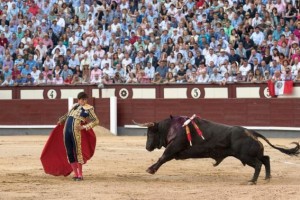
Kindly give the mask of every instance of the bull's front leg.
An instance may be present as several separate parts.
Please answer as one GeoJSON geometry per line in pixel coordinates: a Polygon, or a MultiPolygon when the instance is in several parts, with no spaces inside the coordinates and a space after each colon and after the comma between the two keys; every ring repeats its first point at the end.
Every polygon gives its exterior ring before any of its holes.
{"type": "Polygon", "coordinates": [[[146,171],[151,174],[155,174],[156,172],[160,167],[162,165],[166,162],[171,160],[174,159],[175,156],[178,151],[178,146],[176,151],[176,145],[173,144],[175,143],[170,143],[167,147],[163,154],[158,160],[156,163],[149,167],[146,171]]]}

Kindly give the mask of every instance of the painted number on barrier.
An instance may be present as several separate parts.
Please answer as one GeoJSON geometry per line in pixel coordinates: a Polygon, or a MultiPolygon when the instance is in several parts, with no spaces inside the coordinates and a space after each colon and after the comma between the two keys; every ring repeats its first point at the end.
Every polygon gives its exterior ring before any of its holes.
{"type": "Polygon", "coordinates": [[[47,97],[50,99],[56,99],[57,95],[57,93],[54,89],[50,89],[47,93],[47,97]]]}
{"type": "Polygon", "coordinates": [[[126,88],[122,88],[119,92],[119,96],[123,99],[129,98],[128,97],[129,93],[127,89],[126,88]]]}
{"type": "Polygon", "coordinates": [[[200,98],[201,93],[199,88],[193,88],[191,91],[191,96],[195,99],[200,98]]]}
{"type": "Polygon", "coordinates": [[[264,90],[264,96],[267,98],[271,98],[269,91],[269,88],[267,86],[264,90]]]}

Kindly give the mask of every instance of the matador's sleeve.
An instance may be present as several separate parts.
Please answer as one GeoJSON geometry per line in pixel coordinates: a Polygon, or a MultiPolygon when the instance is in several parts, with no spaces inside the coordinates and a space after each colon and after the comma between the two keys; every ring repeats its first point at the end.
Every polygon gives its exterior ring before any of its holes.
{"type": "Polygon", "coordinates": [[[71,110],[70,111],[64,114],[64,115],[59,118],[59,123],[63,124],[66,120],[69,114],[69,112],[70,112],[75,109],[73,108],[76,108],[76,105],[78,108],[78,103],[77,103],[73,105],[71,110]]]}
{"type": "Polygon", "coordinates": [[[66,120],[68,115],[68,112],[66,113],[62,116],[59,118],[59,123],[63,124],[66,120]]]}
{"type": "Polygon", "coordinates": [[[88,130],[94,127],[99,124],[99,122],[98,118],[95,113],[94,108],[94,107],[89,105],[85,105],[84,108],[84,109],[88,111],[89,115],[89,120],[90,122],[84,126],[87,128],[85,129],[88,130]]]}

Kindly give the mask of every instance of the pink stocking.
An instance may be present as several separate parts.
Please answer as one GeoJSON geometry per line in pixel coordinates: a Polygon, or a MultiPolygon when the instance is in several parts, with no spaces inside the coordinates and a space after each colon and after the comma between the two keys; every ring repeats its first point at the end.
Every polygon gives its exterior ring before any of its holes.
{"type": "Polygon", "coordinates": [[[78,177],[82,178],[83,177],[82,172],[82,164],[81,163],[77,163],[78,169],[78,177]]]}
{"type": "Polygon", "coordinates": [[[71,166],[73,170],[75,178],[76,177],[78,177],[79,176],[78,171],[78,166],[76,162],[72,163],[71,162],[71,166]]]}

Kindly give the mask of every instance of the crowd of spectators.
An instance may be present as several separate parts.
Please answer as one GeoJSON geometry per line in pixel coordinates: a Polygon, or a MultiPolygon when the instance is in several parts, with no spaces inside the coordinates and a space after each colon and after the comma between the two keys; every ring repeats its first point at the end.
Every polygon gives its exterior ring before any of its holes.
{"type": "Polygon", "coordinates": [[[222,84],[238,82],[263,82],[271,79],[275,80],[289,80],[300,81],[300,24],[299,1],[290,0],[159,0],[6,0],[0,0],[0,85],[5,86],[52,84],[103,84],[126,83],[213,83],[222,84]]]}

